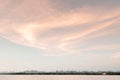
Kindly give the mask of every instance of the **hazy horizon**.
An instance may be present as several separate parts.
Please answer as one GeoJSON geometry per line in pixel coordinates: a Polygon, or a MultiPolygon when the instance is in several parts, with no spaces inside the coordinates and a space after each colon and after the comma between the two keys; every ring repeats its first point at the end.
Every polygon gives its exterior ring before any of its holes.
{"type": "Polygon", "coordinates": [[[5,71],[13,71],[36,70],[49,71],[62,70],[70,70],[93,71],[120,71],[120,0],[0,0],[0,72],[5,71]]]}

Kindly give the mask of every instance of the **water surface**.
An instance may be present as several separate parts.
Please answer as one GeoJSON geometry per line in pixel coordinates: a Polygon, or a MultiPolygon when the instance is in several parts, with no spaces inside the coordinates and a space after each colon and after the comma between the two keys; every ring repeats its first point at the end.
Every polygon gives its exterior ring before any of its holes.
{"type": "Polygon", "coordinates": [[[100,76],[96,75],[98,76],[94,75],[89,75],[91,76],[85,75],[0,75],[0,80],[120,80],[120,76],[112,76],[106,75],[108,76],[98,75],[100,76]]]}

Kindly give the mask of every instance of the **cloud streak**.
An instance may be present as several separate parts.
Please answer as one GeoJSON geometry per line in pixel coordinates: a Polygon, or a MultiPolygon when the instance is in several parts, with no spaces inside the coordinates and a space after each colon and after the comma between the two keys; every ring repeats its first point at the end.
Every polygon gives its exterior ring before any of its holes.
{"type": "MultiPolygon", "coordinates": [[[[104,9],[102,5],[94,6],[90,5],[92,4],[87,5],[88,3],[85,4],[80,7],[72,5],[70,5],[74,7],[73,8],[71,7],[68,11],[67,9],[69,8],[64,8],[64,10],[61,10],[59,6],[55,6],[59,3],[55,2],[54,4],[51,0],[51,2],[48,0],[41,1],[43,0],[37,0],[33,2],[33,0],[27,1],[28,0],[25,1],[21,0],[19,5],[18,6],[18,1],[14,2],[13,1],[13,0],[8,1],[10,2],[5,1],[1,6],[0,4],[0,11],[3,13],[0,20],[0,36],[9,40],[16,43],[23,45],[32,47],[37,48],[44,51],[48,54],[52,54],[53,53],[57,55],[60,54],[65,54],[78,53],[78,50],[82,48],[78,45],[84,46],[87,43],[91,43],[91,39],[96,38],[99,36],[103,39],[107,37],[111,38],[112,36],[108,35],[110,34],[114,34],[113,35],[112,43],[111,41],[109,44],[113,44],[116,39],[119,39],[115,37],[114,36],[118,36],[120,33],[119,33],[120,27],[119,29],[120,23],[119,24],[120,19],[120,11],[119,6],[117,6],[108,10],[106,9],[111,5],[104,5],[104,9]],[[112,32],[108,33],[114,28],[116,32],[112,32]],[[102,31],[105,30],[104,33],[99,32],[102,31]],[[73,47],[71,48],[69,50],[69,47],[73,47]],[[117,31],[117,35],[115,34],[117,31]],[[98,34],[97,36],[95,35],[98,34]]],[[[95,47],[100,45],[96,43],[93,44],[93,48],[97,48],[95,47]]],[[[102,40],[101,40],[97,42],[102,42],[102,40]]],[[[85,47],[83,50],[87,50],[85,47]]]]}

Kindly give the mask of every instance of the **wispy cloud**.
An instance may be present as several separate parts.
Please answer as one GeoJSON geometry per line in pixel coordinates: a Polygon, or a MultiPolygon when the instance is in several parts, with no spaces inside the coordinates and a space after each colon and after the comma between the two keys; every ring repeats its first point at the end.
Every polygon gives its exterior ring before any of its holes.
{"type": "Polygon", "coordinates": [[[112,54],[112,58],[119,59],[120,59],[120,53],[119,52],[117,53],[112,54]]]}
{"type": "MultiPolygon", "coordinates": [[[[99,36],[103,39],[105,38],[104,34],[110,37],[113,37],[108,35],[111,34],[115,34],[113,33],[115,32],[111,31],[114,27],[115,31],[119,32],[120,28],[119,27],[120,15],[120,11],[119,6],[117,6],[108,10],[107,11],[109,5],[103,5],[94,6],[85,4],[81,6],[70,5],[74,7],[74,8],[71,7],[68,11],[65,7],[63,11],[59,8],[61,7],[54,5],[59,3],[55,2],[54,4],[52,1],[46,0],[43,1],[41,0],[32,1],[34,0],[26,1],[21,0],[19,3],[17,1],[15,2],[11,0],[9,2],[5,1],[1,6],[0,4],[0,11],[2,12],[0,21],[0,36],[7,39],[11,41],[19,44],[36,48],[44,50],[47,53],[63,54],[67,54],[76,53],[77,50],[80,49],[79,45],[84,46],[86,42],[87,43],[92,43],[88,40],[91,40],[92,38],[96,38],[99,36]],[[100,31],[105,30],[104,32],[100,32],[100,31]],[[115,24],[118,26],[113,26],[115,24]],[[71,48],[69,50],[69,47],[73,47],[71,48]]],[[[99,46],[96,42],[92,49],[95,48],[96,45],[99,46]]],[[[112,41],[110,44],[114,43],[114,39],[112,39],[113,43],[112,41]]],[[[82,49],[85,50],[86,48],[82,49]]],[[[102,41],[103,40],[99,41],[102,42],[102,41]]],[[[103,47],[105,47],[104,44],[103,47]]],[[[118,33],[117,36],[119,35],[118,33]]]]}

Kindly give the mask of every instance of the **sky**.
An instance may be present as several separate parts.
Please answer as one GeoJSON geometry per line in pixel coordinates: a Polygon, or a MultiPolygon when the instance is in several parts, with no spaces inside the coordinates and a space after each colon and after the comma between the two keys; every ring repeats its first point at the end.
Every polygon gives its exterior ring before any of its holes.
{"type": "Polygon", "coordinates": [[[45,71],[66,70],[92,71],[107,70],[120,71],[120,0],[0,0],[0,71],[11,71],[34,70],[45,71]]]}

